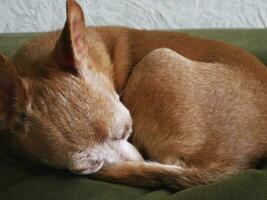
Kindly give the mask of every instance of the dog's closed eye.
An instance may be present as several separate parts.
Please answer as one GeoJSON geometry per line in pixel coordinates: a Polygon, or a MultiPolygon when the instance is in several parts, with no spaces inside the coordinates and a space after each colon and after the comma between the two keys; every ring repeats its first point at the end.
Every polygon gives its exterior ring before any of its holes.
{"type": "Polygon", "coordinates": [[[25,137],[27,134],[29,127],[29,120],[30,122],[29,118],[25,112],[17,112],[16,119],[12,125],[14,131],[19,135],[25,137]]]}

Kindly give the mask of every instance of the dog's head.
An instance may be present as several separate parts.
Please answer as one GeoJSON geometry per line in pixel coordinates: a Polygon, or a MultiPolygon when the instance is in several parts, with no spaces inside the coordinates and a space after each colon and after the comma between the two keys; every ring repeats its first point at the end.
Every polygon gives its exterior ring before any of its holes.
{"type": "MultiPolygon", "coordinates": [[[[91,60],[87,47],[87,43],[85,35],[86,28],[85,27],[84,16],[80,7],[74,0],[67,1],[67,20],[63,30],[56,44],[51,57],[52,57],[55,69],[43,76],[32,76],[22,77],[16,70],[12,62],[3,56],[0,56],[0,119],[7,136],[8,145],[16,152],[25,157],[48,164],[55,167],[68,169],[76,173],[83,174],[88,174],[98,171],[104,164],[114,163],[123,160],[142,160],[141,156],[127,140],[131,132],[132,122],[129,111],[126,108],[120,101],[113,85],[107,77],[90,66],[91,60]]],[[[38,49],[32,49],[32,51],[38,51],[38,49]]]]}

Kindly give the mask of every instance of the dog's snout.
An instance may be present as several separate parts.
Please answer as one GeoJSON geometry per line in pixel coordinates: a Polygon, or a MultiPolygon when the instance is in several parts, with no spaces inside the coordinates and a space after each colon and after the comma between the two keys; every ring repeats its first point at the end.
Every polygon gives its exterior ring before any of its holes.
{"type": "Polygon", "coordinates": [[[127,140],[129,137],[132,131],[132,123],[126,123],[124,126],[123,131],[121,137],[121,139],[127,140]]]}

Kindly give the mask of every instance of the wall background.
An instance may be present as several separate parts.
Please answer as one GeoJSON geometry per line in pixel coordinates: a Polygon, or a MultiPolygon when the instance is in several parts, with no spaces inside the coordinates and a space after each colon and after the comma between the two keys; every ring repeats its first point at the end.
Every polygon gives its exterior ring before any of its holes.
{"type": "MultiPolygon", "coordinates": [[[[87,24],[94,25],[124,25],[137,28],[154,29],[208,28],[267,28],[267,0],[77,0],[82,6],[86,15],[87,20],[87,24]]],[[[0,32],[33,32],[54,30],[62,27],[65,19],[65,0],[0,0],[0,32]]]]}

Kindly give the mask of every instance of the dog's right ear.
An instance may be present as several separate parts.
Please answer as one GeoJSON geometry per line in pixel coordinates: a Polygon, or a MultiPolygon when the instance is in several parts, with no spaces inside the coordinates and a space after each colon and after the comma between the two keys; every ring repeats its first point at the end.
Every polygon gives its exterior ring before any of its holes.
{"type": "Polygon", "coordinates": [[[60,68],[65,71],[69,72],[75,75],[82,75],[87,66],[88,52],[85,35],[86,30],[85,21],[84,15],[82,9],[78,3],[74,0],[67,0],[66,9],[67,7],[67,19],[65,25],[57,42],[55,49],[53,53],[54,59],[60,68]]]}

